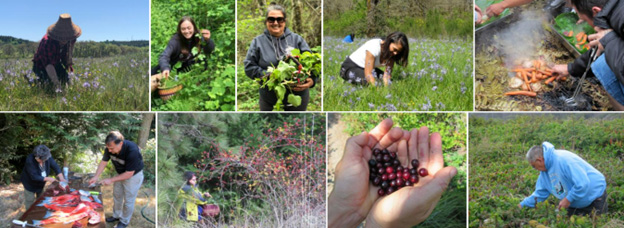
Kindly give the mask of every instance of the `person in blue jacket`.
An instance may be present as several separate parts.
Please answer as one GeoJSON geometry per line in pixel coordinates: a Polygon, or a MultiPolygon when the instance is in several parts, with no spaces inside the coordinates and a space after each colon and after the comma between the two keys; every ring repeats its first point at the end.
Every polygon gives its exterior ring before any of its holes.
{"type": "Polygon", "coordinates": [[[348,43],[353,43],[355,39],[355,37],[353,33],[348,35],[343,39],[343,42],[348,43]]]}
{"type": "Polygon", "coordinates": [[[34,148],[33,153],[29,154],[26,159],[26,162],[21,175],[21,181],[24,187],[24,205],[27,210],[42,193],[46,182],[53,182],[58,181],[49,175],[52,168],[61,182],[66,182],[59,166],[52,157],[50,150],[46,145],[39,145],[34,148]]]}
{"type": "Polygon", "coordinates": [[[517,207],[535,207],[536,202],[541,202],[546,200],[551,194],[561,200],[557,208],[567,208],[568,216],[575,215],[585,215],[590,214],[594,211],[598,214],[606,213],[608,209],[606,198],[606,182],[603,174],[576,154],[566,150],[556,150],[552,144],[548,142],[543,142],[541,146],[533,146],[527,153],[527,159],[533,167],[540,172],[536,185],[536,189],[531,196],[525,198],[517,207]]]}

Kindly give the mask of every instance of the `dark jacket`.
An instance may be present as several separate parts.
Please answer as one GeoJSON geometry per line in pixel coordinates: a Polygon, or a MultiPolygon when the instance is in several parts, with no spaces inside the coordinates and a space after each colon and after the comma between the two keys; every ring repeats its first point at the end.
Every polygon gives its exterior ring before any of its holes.
{"type": "Polygon", "coordinates": [[[134,171],[134,176],[138,173],[143,170],[144,165],[142,156],[140,152],[140,148],[133,142],[128,140],[124,140],[121,151],[117,155],[110,153],[106,148],[102,160],[102,161],[106,161],[113,160],[113,164],[117,173],[121,174],[127,171],[134,171]]]}
{"type": "MultiPolygon", "coordinates": [[[[260,78],[264,76],[269,66],[277,66],[280,60],[285,56],[286,50],[288,47],[297,48],[302,52],[306,51],[311,52],[310,48],[303,38],[286,27],[284,33],[279,39],[274,37],[265,29],[264,33],[254,38],[250,46],[244,61],[245,72],[248,77],[252,79],[260,78]]],[[[314,88],[318,76],[312,76],[314,83],[310,88],[314,88]]]]}
{"type": "Polygon", "coordinates": [[[41,192],[45,185],[44,176],[41,175],[43,170],[47,173],[46,177],[52,176],[50,172],[51,168],[55,171],[56,175],[61,174],[61,169],[52,157],[45,161],[42,170],[35,158],[34,154],[29,154],[26,159],[26,162],[21,175],[21,181],[25,189],[31,192],[41,192]]]}
{"type": "MultiPolygon", "coordinates": [[[[166,48],[163,52],[159,57],[159,65],[161,71],[171,70],[172,66],[175,66],[178,61],[184,61],[181,68],[185,68],[191,65],[191,61],[197,56],[192,56],[192,53],[189,53],[189,56],[183,56],[181,52],[182,50],[180,39],[178,35],[174,34],[171,38],[166,48]]],[[[215,49],[215,45],[212,39],[209,39],[207,42],[202,42],[201,46],[202,50],[202,53],[208,57],[215,49]]],[[[189,51],[193,47],[197,45],[197,43],[202,41],[191,41],[190,44],[189,51]]],[[[203,41],[203,36],[201,40],[203,41]]]]}
{"type": "MultiPolygon", "coordinates": [[[[624,84],[624,0],[610,0],[594,18],[594,25],[602,28],[613,29],[613,31],[604,36],[600,41],[604,48],[604,53],[606,61],[620,83],[624,84]]],[[[589,59],[590,52],[588,51],[567,66],[570,75],[581,76],[585,70],[589,59]]]]}

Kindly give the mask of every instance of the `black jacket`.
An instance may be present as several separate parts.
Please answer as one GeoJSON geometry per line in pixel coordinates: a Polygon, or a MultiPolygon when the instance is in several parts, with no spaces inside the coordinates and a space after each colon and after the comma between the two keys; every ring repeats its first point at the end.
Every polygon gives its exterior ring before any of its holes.
{"type": "MultiPolygon", "coordinates": [[[[167,47],[159,57],[159,65],[161,71],[167,70],[171,70],[172,66],[175,66],[177,62],[182,61],[184,62],[181,68],[185,68],[190,65],[191,60],[192,60],[196,57],[191,55],[193,54],[188,54],[192,56],[185,58],[181,53],[182,47],[177,34],[174,34],[169,41],[167,47]]],[[[202,43],[201,48],[203,49],[202,52],[204,54],[208,57],[215,49],[215,45],[212,39],[210,39],[206,42],[202,43]]],[[[190,46],[193,47],[197,45],[197,43],[202,41],[194,41],[196,42],[191,42],[190,46]]]]}
{"type": "Polygon", "coordinates": [[[41,175],[43,170],[47,173],[46,177],[52,176],[50,172],[52,168],[56,173],[56,175],[61,174],[61,169],[52,157],[44,162],[43,169],[40,168],[39,163],[35,159],[34,154],[29,154],[26,159],[26,162],[21,175],[21,181],[25,189],[31,192],[41,192],[45,185],[44,176],[41,175]]]}
{"type": "MultiPolygon", "coordinates": [[[[594,18],[594,26],[609,29],[613,29],[613,31],[604,36],[600,41],[604,48],[604,53],[606,61],[620,83],[624,84],[624,0],[610,0],[594,18]]],[[[590,52],[588,51],[567,66],[570,75],[581,76],[585,70],[589,59],[590,52]]]]}
{"type": "MultiPolygon", "coordinates": [[[[284,56],[287,48],[291,47],[299,49],[302,52],[311,52],[310,48],[303,38],[286,27],[284,33],[281,37],[277,38],[274,37],[265,29],[264,33],[254,38],[250,46],[244,61],[245,72],[248,77],[252,79],[260,78],[265,75],[269,66],[277,66],[279,62],[284,56]]],[[[316,83],[317,76],[311,76],[315,83],[309,88],[313,88],[316,83]]]]}

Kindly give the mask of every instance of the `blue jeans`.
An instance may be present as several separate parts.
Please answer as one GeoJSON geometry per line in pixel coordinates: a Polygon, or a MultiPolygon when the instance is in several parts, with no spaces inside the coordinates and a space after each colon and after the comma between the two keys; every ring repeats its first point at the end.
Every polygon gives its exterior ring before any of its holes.
{"type": "Polygon", "coordinates": [[[591,67],[592,71],[596,76],[599,80],[605,89],[616,101],[622,105],[624,105],[624,86],[615,76],[615,75],[609,67],[606,62],[604,55],[601,55],[592,63],[591,67]]]}

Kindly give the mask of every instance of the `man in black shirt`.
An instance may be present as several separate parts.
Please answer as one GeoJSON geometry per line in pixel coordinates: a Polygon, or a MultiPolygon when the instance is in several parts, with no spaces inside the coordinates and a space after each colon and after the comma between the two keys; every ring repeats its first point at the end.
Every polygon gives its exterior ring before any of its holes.
{"type": "Polygon", "coordinates": [[[98,182],[100,176],[110,159],[112,161],[116,171],[119,175],[99,181],[102,185],[109,185],[114,183],[114,199],[113,216],[106,218],[106,222],[112,222],[119,221],[115,228],[123,228],[127,227],[133,214],[135,201],[140,187],[144,178],[142,170],[144,166],[142,156],[139,148],[134,142],[124,139],[123,135],[117,131],[112,131],[107,136],[105,140],[106,147],[104,155],[98,167],[95,176],[88,182],[91,184],[98,182]]]}

